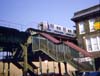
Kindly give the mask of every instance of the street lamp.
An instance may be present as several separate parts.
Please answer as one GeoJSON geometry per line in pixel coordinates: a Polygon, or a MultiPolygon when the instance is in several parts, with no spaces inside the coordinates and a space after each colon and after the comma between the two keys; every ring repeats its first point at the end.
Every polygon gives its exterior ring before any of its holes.
{"type": "Polygon", "coordinates": [[[44,61],[47,67],[47,76],[48,76],[49,70],[48,64],[48,60],[46,60],[44,61]]]}

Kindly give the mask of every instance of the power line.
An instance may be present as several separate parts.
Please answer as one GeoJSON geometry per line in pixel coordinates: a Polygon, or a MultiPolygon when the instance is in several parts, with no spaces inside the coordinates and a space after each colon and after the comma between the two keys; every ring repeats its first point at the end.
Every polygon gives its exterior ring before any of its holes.
{"type": "Polygon", "coordinates": [[[0,22],[5,22],[18,25],[23,25],[25,24],[16,23],[11,21],[5,20],[1,20],[0,18],[0,22]]]}
{"type": "MultiPolygon", "coordinates": [[[[14,22],[6,20],[4,20],[0,19],[0,23],[1,25],[5,25],[9,27],[18,28],[18,29],[23,30],[24,29],[25,31],[25,27],[27,29],[26,27],[30,27],[30,26],[31,25],[31,26],[31,29],[33,25],[34,26],[33,24],[32,25],[30,23],[30,25],[27,25],[14,22]],[[18,25],[19,25],[19,26],[18,27],[18,25]]],[[[32,21],[32,23],[33,23],[38,24],[37,22],[32,21]]]]}

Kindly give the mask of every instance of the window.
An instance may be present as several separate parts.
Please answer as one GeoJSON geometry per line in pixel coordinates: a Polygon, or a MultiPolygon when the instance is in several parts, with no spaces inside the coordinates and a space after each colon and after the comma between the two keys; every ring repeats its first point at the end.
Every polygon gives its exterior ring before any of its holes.
{"type": "Polygon", "coordinates": [[[79,32],[80,34],[84,34],[85,33],[84,26],[84,22],[80,22],[79,25],[79,32]]]}
{"type": "Polygon", "coordinates": [[[73,31],[69,30],[67,31],[70,33],[73,31]]]}
{"type": "Polygon", "coordinates": [[[89,24],[90,32],[94,31],[94,24],[95,20],[94,19],[90,19],[89,22],[89,24]]]}
{"type": "Polygon", "coordinates": [[[98,51],[99,50],[98,45],[97,37],[93,37],[91,38],[92,48],[93,51],[98,51]]]}
{"type": "Polygon", "coordinates": [[[66,28],[63,27],[63,31],[66,32],[66,28]]]}
{"type": "Polygon", "coordinates": [[[54,25],[52,24],[50,24],[50,28],[54,28],[54,25]]]}
{"type": "Polygon", "coordinates": [[[57,26],[57,30],[61,30],[61,28],[57,26]]]}
{"type": "Polygon", "coordinates": [[[100,50],[100,36],[97,37],[97,38],[99,50],[100,50]]]}
{"type": "Polygon", "coordinates": [[[86,45],[88,53],[89,52],[100,51],[100,37],[96,36],[96,37],[87,38],[86,41],[86,45]]]}
{"type": "Polygon", "coordinates": [[[92,51],[92,47],[90,38],[89,38],[87,39],[86,39],[87,51],[90,52],[92,51]]]}

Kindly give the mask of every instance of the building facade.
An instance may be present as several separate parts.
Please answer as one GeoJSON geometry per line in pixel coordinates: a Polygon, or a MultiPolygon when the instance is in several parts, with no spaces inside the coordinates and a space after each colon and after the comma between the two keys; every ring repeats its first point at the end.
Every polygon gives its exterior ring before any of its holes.
{"type": "Polygon", "coordinates": [[[93,54],[94,58],[99,58],[100,56],[100,4],[93,6],[77,12],[75,13],[74,14],[74,15],[72,19],[72,21],[74,21],[76,25],[75,28],[76,26],[77,40],[80,47],[85,49],[89,52],[93,54]]]}

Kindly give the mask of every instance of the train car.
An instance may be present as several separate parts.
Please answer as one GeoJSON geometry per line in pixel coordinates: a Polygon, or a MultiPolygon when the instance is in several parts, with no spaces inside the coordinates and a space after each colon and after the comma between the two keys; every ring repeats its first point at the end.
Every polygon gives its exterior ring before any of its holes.
{"type": "Polygon", "coordinates": [[[38,25],[38,29],[44,31],[48,31],[48,23],[46,22],[40,22],[38,25]]]}
{"type": "Polygon", "coordinates": [[[50,24],[47,22],[40,22],[38,25],[38,29],[44,31],[55,33],[68,36],[75,37],[75,31],[69,28],[61,26],[61,25],[54,24],[50,24]]]}

